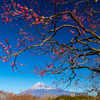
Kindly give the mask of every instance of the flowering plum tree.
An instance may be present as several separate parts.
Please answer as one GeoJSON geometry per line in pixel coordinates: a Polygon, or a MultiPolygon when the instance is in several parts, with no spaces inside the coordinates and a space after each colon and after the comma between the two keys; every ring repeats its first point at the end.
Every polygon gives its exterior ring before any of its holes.
{"type": "Polygon", "coordinates": [[[3,51],[5,54],[5,56],[0,56],[0,58],[2,62],[6,62],[11,61],[11,57],[15,57],[14,62],[13,60],[11,64],[13,72],[15,68],[21,72],[17,67],[17,64],[22,65],[24,64],[20,64],[16,62],[18,56],[23,52],[29,50],[32,54],[30,55],[37,55],[41,56],[47,54],[51,56],[51,62],[46,64],[45,68],[41,68],[37,67],[36,68],[33,72],[38,74],[41,76],[52,74],[56,74],[58,81],[59,82],[53,82],[57,85],[62,83],[66,83],[66,87],[67,87],[71,84],[73,79],[78,76],[79,71],[83,76],[85,74],[81,72],[85,72],[86,68],[88,70],[88,74],[93,73],[93,75],[100,74],[100,66],[98,61],[100,58],[100,38],[99,34],[100,26],[100,7],[99,5],[100,1],[98,0],[27,0],[27,3],[23,3],[19,1],[15,0],[11,0],[11,3],[9,3],[5,0],[4,0],[2,4],[1,5],[2,10],[0,16],[1,14],[3,24],[11,23],[11,25],[13,25],[13,21],[18,20],[16,21],[21,20],[25,22],[26,24],[25,26],[21,27],[19,33],[19,38],[16,39],[17,43],[13,46],[9,44],[9,39],[4,37],[6,45],[4,45],[0,40],[0,46],[3,51]],[[34,26],[37,30],[37,32],[30,33],[26,30],[33,28],[34,26]],[[96,65],[96,67],[93,63],[90,67],[90,65],[95,59],[96,65]],[[17,50],[13,49],[16,48],[17,50]]]}

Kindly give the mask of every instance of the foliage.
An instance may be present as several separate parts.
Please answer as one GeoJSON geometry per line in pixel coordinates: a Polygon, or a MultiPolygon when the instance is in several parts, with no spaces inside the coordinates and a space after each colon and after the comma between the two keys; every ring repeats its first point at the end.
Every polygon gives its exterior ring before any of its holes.
{"type": "Polygon", "coordinates": [[[22,95],[18,96],[18,95],[12,93],[8,93],[3,91],[0,91],[0,100],[37,100],[37,98],[32,96],[33,95],[22,95]]]}
{"type": "Polygon", "coordinates": [[[73,97],[64,95],[57,97],[51,97],[45,98],[44,96],[40,98],[33,97],[32,95],[26,95],[28,94],[18,96],[18,95],[15,94],[2,91],[0,91],[0,100],[100,100],[96,97],[88,96],[75,96],[73,97]]]}
{"type": "Polygon", "coordinates": [[[92,100],[93,97],[89,96],[74,96],[74,97],[63,95],[64,96],[60,96],[55,99],[56,100],[92,100]]]}

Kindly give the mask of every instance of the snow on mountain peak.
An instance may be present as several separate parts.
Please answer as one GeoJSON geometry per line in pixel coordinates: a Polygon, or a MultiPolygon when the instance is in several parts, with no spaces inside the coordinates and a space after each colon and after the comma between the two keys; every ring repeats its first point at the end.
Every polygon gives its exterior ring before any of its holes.
{"type": "Polygon", "coordinates": [[[39,82],[34,85],[44,85],[44,83],[43,82],[39,82]]]}
{"type": "Polygon", "coordinates": [[[47,85],[42,82],[39,82],[37,83],[30,88],[31,89],[48,89],[46,90],[51,89],[56,89],[54,88],[53,88],[47,85]]]}

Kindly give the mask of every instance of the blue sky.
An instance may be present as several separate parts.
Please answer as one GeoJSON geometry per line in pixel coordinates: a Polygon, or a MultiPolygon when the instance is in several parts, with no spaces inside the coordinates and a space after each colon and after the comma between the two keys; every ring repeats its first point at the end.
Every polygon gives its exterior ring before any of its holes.
{"type": "MultiPolygon", "coordinates": [[[[15,72],[13,72],[11,67],[13,67],[9,64],[12,62],[1,62],[0,65],[0,90],[12,92],[17,93],[21,92],[22,88],[24,90],[26,90],[38,82],[42,82],[48,85],[51,85],[55,80],[54,75],[45,76],[42,78],[43,77],[39,77],[35,74],[31,72],[27,73],[28,74],[23,73],[23,74],[19,72],[16,69],[15,72]]],[[[25,72],[33,70],[35,65],[38,66],[38,65],[43,66],[45,66],[44,62],[42,61],[49,62],[51,57],[47,55],[46,55],[42,57],[32,56],[31,57],[29,52],[24,52],[18,56],[17,61],[19,63],[26,64],[26,66],[17,66],[21,71],[25,72]]],[[[10,39],[10,42],[13,46],[15,42],[14,43],[13,38],[16,34],[12,31],[15,29],[11,28],[11,26],[9,22],[8,24],[10,25],[3,26],[1,22],[0,23],[1,28],[0,31],[1,36],[0,38],[0,42],[3,41],[4,41],[4,39],[2,35],[2,30],[3,28],[6,39],[8,37],[11,32],[12,34],[12,35],[10,39]]],[[[4,54],[2,51],[2,49],[0,49],[0,56],[4,54]]],[[[16,30],[16,32],[18,28],[19,29],[17,26],[16,30]]],[[[72,89],[70,89],[71,92],[71,90],[75,91],[72,89]]]]}
{"type": "MultiPolygon", "coordinates": [[[[31,72],[26,74],[23,73],[23,74],[15,70],[15,72],[13,72],[10,64],[11,62],[10,63],[8,62],[5,63],[1,62],[0,65],[0,90],[11,92],[17,93],[21,92],[21,89],[25,90],[29,88],[38,82],[42,82],[48,85],[51,85],[54,80],[55,80],[53,75],[45,76],[44,78],[40,77],[39,77],[35,74],[31,72]]],[[[8,38],[10,36],[10,37],[9,41],[11,45],[13,45],[17,43],[14,41],[14,37],[19,35],[14,32],[15,31],[17,32],[21,29],[19,28],[23,28],[22,26],[24,25],[24,21],[18,22],[16,21],[14,21],[13,24],[14,28],[11,27],[11,23],[7,23],[7,25],[3,25],[3,24],[0,20],[0,27],[1,25],[0,32],[0,42],[4,43],[5,45],[3,36],[2,32],[2,28],[3,29],[5,36],[5,38],[8,38]],[[16,27],[16,22],[17,22],[18,25],[16,27]],[[11,34],[11,36],[9,35],[11,34]]],[[[23,53],[22,54],[18,56],[17,61],[19,63],[28,64],[25,66],[18,66],[18,68],[22,71],[31,71],[29,70],[34,69],[34,65],[39,65],[44,66],[44,64],[40,57],[34,56],[36,57],[30,56],[30,52],[26,53],[25,52],[23,53]]],[[[1,48],[0,49],[0,56],[4,55],[4,54],[1,48]]],[[[49,57],[41,57],[44,58],[48,58],[48,59],[44,59],[45,63],[46,62],[48,61],[49,57]]],[[[1,21],[1,17],[0,19],[1,21]]]]}
{"type": "MultiPolygon", "coordinates": [[[[25,90],[29,88],[38,82],[42,82],[48,85],[51,85],[54,79],[54,76],[53,75],[49,76],[45,76],[44,78],[40,77],[39,77],[35,74],[31,72],[27,73],[28,74],[23,73],[23,74],[19,72],[16,69],[15,72],[13,72],[11,67],[13,67],[9,64],[12,62],[0,62],[0,90],[7,91],[11,92],[18,93],[22,90],[21,89],[25,90]]],[[[31,71],[33,68],[34,70],[34,65],[36,65],[40,64],[42,66],[44,65],[42,59],[41,61],[41,57],[38,57],[30,56],[30,53],[25,53],[26,52],[22,53],[22,54],[18,56],[17,62],[25,64],[28,64],[25,66],[18,66],[19,69],[24,72],[31,71]]],[[[0,37],[0,42],[3,41],[2,31],[2,29],[4,29],[5,37],[9,36],[9,33],[12,32],[13,37],[12,35],[11,37],[13,40],[14,35],[13,34],[14,34],[13,30],[10,25],[3,26],[1,22],[0,21],[0,26],[3,28],[0,28],[0,34],[2,37],[0,37]]],[[[2,51],[2,49],[0,49],[0,56],[4,54],[2,51]]],[[[11,42],[13,41],[9,42],[13,44],[15,44],[11,42]]]]}
{"type": "MultiPolygon", "coordinates": [[[[15,72],[13,72],[11,66],[9,62],[4,62],[6,63],[1,62],[0,65],[0,90],[7,91],[11,92],[18,93],[22,90],[21,89],[25,90],[29,88],[38,82],[42,82],[48,85],[51,85],[54,80],[55,80],[54,75],[44,76],[44,78],[40,77],[39,77],[35,74],[31,72],[26,74],[24,73],[23,74],[19,72],[16,69],[15,72]]],[[[31,56],[29,55],[31,55],[28,51],[22,53],[18,56],[17,61],[18,63],[22,63],[27,65],[25,66],[17,66],[20,70],[24,72],[29,71],[33,70],[35,65],[38,66],[40,65],[41,67],[45,66],[45,63],[43,62],[49,62],[51,57],[48,55],[44,55],[43,57],[31,56]]],[[[4,37],[3,39],[2,28],[4,31],[5,37],[8,38],[9,36],[9,43],[12,45],[16,44],[16,42],[14,38],[15,36],[18,37],[18,35],[17,31],[18,33],[21,27],[22,29],[25,24],[25,22],[21,20],[22,21],[18,21],[13,21],[14,28],[12,28],[10,23],[7,23],[7,25],[3,26],[2,22],[0,20],[0,42],[4,43],[4,37]],[[18,25],[16,27],[15,23],[17,22],[18,25]],[[17,32],[14,32],[15,31],[17,32]]],[[[66,40],[69,41],[73,36],[73,34],[69,33],[68,29],[66,32],[66,34],[60,35],[62,32],[62,31],[61,29],[57,35],[56,39],[57,39],[61,42],[65,42],[66,40]],[[66,35],[67,34],[69,35],[66,35]]],[[[0,56],[4,55],[4,52],[3,54],[2,49],[0,49],[0,56]]],[[[27,31],[33,32],[35,31],[34,28],[27,31]]],[[[69,91],[77,91],[73,89],[75,88],[70,88],[69,91]]],[[[83,91],[79,89],[78,89],[78,91],[83,91]]],[[[13,57],[12,60],[14,60],[13,57]]],[[[42,7],[44,7],[43,5],[42,7]]]]}
{"type": "MultiPolygon", "coordinates": [[[[11,92],[18,93],[22,92],[21,91],[21,89],[25,90],[29,88],[38,82],[42,82],[48,85],[51,85],[54,79],[55,78],[51,75],[52,76],[45,76],[45,78],[39,77],[35,74],[31,72],[26,74],[23,74],[15,70],[15,72],[13,72],[11,66],[9,62],[6,63],[0,62],[0,90],[11,92]]],[[[25,66],[18,66],[19,69],[21,69],[21,71],[29,71],[34,68],[34,65],[38,64],[36,63],[43,65],[42,63],[43,63],[40,58],[36,57],[31,57],[29,53],[27,54],[28,53],[23,53],[20,55],[19,56],[17,60],[17,62],[25,64],[28,64],[25,66]]],[[[20,30],[20,26],[22,29],[23,23],[23,22],[18,24],[18,25],[17,27],[14,22],[14,26],[16,27],[12,28],[11,29],[11,25],[9,22],[7,25],[3,26],[2,22],[0,21],[0,27],[1,25],[0,32],[0,42],[3,42],[4,44],[4,37],[3,39],[2,28],[4,31],[5,37],[8,38],[11,33],[11,36],[9,40],[10,40],[10,44],[14,45],[13,44],[17,42],[14,42],[14,38],[13,37],[17,36],[15,32],[14,34],[14,30],[18,32],[20,30]]],[[[0,50],[0,56],[4,55],[3,54],[1,47],[0,50]]],[[[1,20],[1,17],[0,19],[1,20]]]]}
{"type": "Polygon", "coordinates": [[[10,65],[6,63],[0,63],[0,90],[7,91],[9,88],[9,92],[19,93],[21,89],[25,90],[29,88],[38,82],[42,82],[48,85],[51,85],[54,79],[53,76],[45,76],[45,78],[38,77],[38,76],[32,73],[23,74],[18,72],[18,71],[13,72],[10,65]]]}

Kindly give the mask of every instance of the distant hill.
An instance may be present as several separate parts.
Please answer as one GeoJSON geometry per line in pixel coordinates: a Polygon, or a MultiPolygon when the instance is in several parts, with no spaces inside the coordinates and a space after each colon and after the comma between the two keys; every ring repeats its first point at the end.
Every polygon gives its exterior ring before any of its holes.
{"type": "Polygon", "coordinates": [[[47,95],[54,97],[57,96],[66,95],[70,95],[70,92],[68,91],[61,91],[60,93],[59,89],[51,87],[41,82],[39,82],[37,83],[27,90],[22,92],[22,93],[17,94],[19,95],[23,94],[21,95],[26,94],[30,94],[36,97],[39,97],[44,95],[48,96],[47,95]]]}

